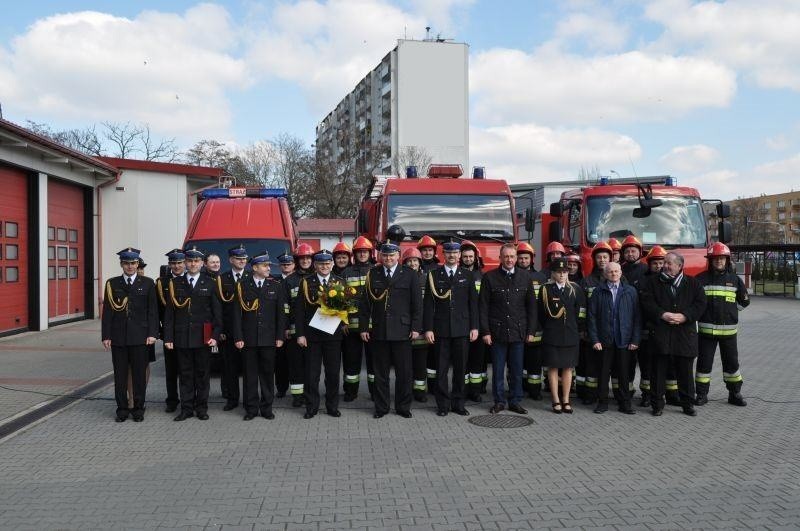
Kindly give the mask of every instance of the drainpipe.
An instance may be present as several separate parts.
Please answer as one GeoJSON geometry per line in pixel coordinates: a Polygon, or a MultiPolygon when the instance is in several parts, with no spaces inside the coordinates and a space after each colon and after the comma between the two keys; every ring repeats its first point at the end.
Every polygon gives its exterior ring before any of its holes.
{"type": "Polygon", "coordinates": [[[102,287],[103,269],[102,265],[103,257],[103,252],[102,203],[101,189],[113,184],[118,184],[121,179],[122,173],[125,171],[119,168],[113,180],[102,183],[97,186],[97,234],[98,242],[97,265],[97,278],[96,282],[97,296],[97,307],[102,309],[102,302],[103,298],[102,287]]]}

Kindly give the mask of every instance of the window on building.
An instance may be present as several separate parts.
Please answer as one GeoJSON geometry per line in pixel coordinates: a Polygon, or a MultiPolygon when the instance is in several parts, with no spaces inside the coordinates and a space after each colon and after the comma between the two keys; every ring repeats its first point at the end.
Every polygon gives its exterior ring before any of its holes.
{"type": "Polygon", "coordinates": [[[56,259],[56,255],[55,248],[54,246],[48,246],[48,260],[54,260],[56,259]]]}
{"type": "Polygon", "coordinates": [[[62,260],[63,261],[67,260],[67,252],[68,252],[66,247],[58,247],[57,250],[57,256],[58,260],[62,260]]]}
{"type": "Polygon", "coordinates": [[[18,245],[5,244],[5,260],[18,260],[18,245]]]}
{"type": "Polygon", "coordinates": [[[78,242],[78,231],[70,228],[69,233],[69,242],[75,243],[78,242]]]}
{"type": "Polygon", "coordinates": [[[69,260],[73,261],[77,261],[78,259],[78,249],[73,247],[74,248],[69,248],[69,260]]]}
{"type": "Polygon", "coordinates": [[[771,202],[766,202],[763,204],[763,208],[766,209],[770,209],[771,207],[771,202]]]}
{"type": "Polygon", "coordinates": [[[47,231],[48,236],[48,240],[53,241],[51,240],[55,240],[55,227],[49,226],[48,227],[47,231]]]}
{"type": "Polygon", "coordinates": [[[69,278],[72,279],[77,279],[78,277],[78,267],[76,266],[70,266],[69,269],[69,278]]]}
{"type": "Polygon", "coordinates": [[[18,282],[19,278],[19,271],[18,267],[5,267],[5,278],[6,282],[18,282]]]}
{"type": "Polygon", "coordinates": [[[5,236],[9,238],[14,238],[18,237],[18,224],[15,222],[5,222],[5,236]]]}
{"type": "Polygon", "coordinates": [[[67,277],[67,267],[65,266],[59,266],[58,269],[58,279],[66,279],[67,277]]]}
{"type": "Polygon", "coordinates": [[[48,266],[48,280],[55,280],[56,276],[56,268],[53,266],[48,266]]]}

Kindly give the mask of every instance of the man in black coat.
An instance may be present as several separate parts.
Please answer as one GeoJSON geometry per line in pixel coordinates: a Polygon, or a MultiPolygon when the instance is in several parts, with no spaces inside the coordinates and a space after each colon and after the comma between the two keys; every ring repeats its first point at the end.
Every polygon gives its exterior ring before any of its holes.
{"type": "Polygon", "coordinates": [[[411,341],[418,338],[422,329],[422,294],[417,272],[399,264],[399,247],[392,243],[386,243],[381,248],[382,264],[371,269],[368,273],[359,308],[359,328],[362,341],[372,344],[373,364],[375,375],[375,418],[382,418],[389,410],[389,377],[391,365],[395,367],[395,410],[401,417],[411,418],[412,387],[413,383],[411,359],[411,341]]]}
{"type": "Polygon", "coordinates": [[[229,261],[231,269],[217,276],[216,281],[223,312],[223,332],[221,336],[221,349],[223,356],[222,388],[226,391],[226,403],[222,410],[229,411],[238,406],[240,395],[239,376],[242,369],[242,352],[234,346],[233,335],[233,322],[235,309],[238,303],[236,299],[236,289],[239,283],[250,274],[245,269],[249,255],[243,244],[239,245],[228,250],[229,261]]]}
{"type": "Polygon", "coordinates": [[[455,413],[466,416],[470,413],[464,408],[465,396],[465,376],[469,342],[477,340],[479,323],[478,308],[478,298],[472,273],[459,267],[460,251],[460,243],[447,242],[443,244],[445,260],[444,265],[430,271],[427,276],[424,300],[424,322],[425,336],[428,343],[434,346],[437,356],[438,376],[437,380],[438,386],[435,394],[438,408],[437,415],[446,416],[451,408],[455,413]],[[447,373],[452,365],[452,387],[448,389],[447,373]]]}
{"type": "Polygon", "coordinates": [[[169,298],[165,313],[164,344],[167,349],[176,348],[180,373],[180,388],[181,412],[173,420],[182,421],[195,415],[201,420],[208,420],[209,370],[210,347],[216,346],[222,329],[222,310],[215,283],[211,277],[201,272],[204,254],[194,246],[184,251],[188,271],[184,277],[169,279],[169,298]]]}
{"type": "Polygon", "coordinates": [[[322,364],[325,371],[325,401],[327,414],[333,417],[341,417],[338,407],[341,361],[341,343],[346,325],[340,321],[333,333],[318,329],[310,324],[320,305],[319,301],[321,292],[333,289],[337,285],[345,285],[342,278],[332,274],[333,256],[328,250],[321,250],[313,256],[315,273],[304,277],[300,282],[298,295],[294,302],[294,314],[298,346],[304,350],[305,366],[304,391],[306,402],[305,419],[312,419],[318,412],[320,404],[319,382],[322,364]]]}
{"type": "MultiPolygon", "coordinates": [[[[164,340],[164,319],[166,307],[170,299],[169,284],[169,279],[182,277],[185,273],[185,256],[182,249],[175,248],[164,255],[168,258],[168,270],[164,276],[158,278],[156,282],[156,288],[158,296],[158,309],[160,325],[159,337],[164,340]]],[[[163,347],[165,373],[166,397],[165,403],[166,405],[165,412],[170,413],[176,411],[179,401],[179,391],[178,386],[179,370],[176,350],[163,347]]]]}
{"type": "Polygon", "coordinates": [[[500,250],[501,266],[483,275],[479,301],[480,333],[484,342],[492,348],[492,385],[494,404],[490,409],[490,413],[498,413],[506,408],[505,377],[504,373],[507,359],[509,364],[511,393],[508,410],[522,414],[528,413],[520,404],[523,396],[522,383],[523,359],[523,347],[525,342],[533,342],[537,324],[537,309],[533,286],[528,272],[516,269],[516,248],[514,244],[504,244],[500,250]]]}
{"type": "Polygon", "coordinates": [[[249,421],[259,414],[263,417],[270,420],[274,418],[272,407],[274,395],[276,349],[282,347],[287,322],[285,289],[279,281],[269,277],[270,267],[269,254],[265,251],[251,259],[252,275],[243,276],[236,288],[236,296],[232,310],[233,320],[231,340],[235,342],[235,349],[241,350],[244,369],[243,390],[244,420],[249,421]]]}
{"type": "Polygon", "coordinates": [[[702,315],[706,306],[706,296],[702,287],[697,280],[689,276],[685,276],[683,271],[684,259],[680,254],[672,252],[666,255],[664,266],[658,277],[651,280],[641,294],[641,302],[647,316],[655,325],[652,339],[656,357],[651,384],[653,395],[651,399],[653,415],[658,416],[663,412],[667,370],[671,356],[674,361],[680,401],[684,413],[690,416],[696,416],[696,411],[693,407],[694,393],[693,363],[698,354],[698,344],[697,321],[702,315]]]}
{"type": "Polygon", "coordinates": [[[137,274],[140,250],[128,248],[117,253],[120,258],[123,275],[109,279],[105,285],[101,327],[102,344],[106,350],[111,349],[114,372],[115,396],[117,405],[116,422],[123,422],[131,414],[135,422],[143,421],[146,388],[146,370],[148,362],[148,353],[147,346],[155,344],[158,331],[158,312],[156,288],[152,279],[137,274]],[[133,386],[133,410],[128,410],[127,387],[129,370],[131,371],[133,386]]]}

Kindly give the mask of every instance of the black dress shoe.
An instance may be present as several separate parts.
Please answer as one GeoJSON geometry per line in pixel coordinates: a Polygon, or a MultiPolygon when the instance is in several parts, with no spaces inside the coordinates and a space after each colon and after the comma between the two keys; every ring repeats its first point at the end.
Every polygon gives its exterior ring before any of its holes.
{"type": "Polygon", "coordinates": [[[268,420],[273,420],[275,417],[274,413],[270,411],[270,412],[263,413],[262,411],[261,415],[262,417],[268,420]]]}
{"type": "Polygon", "coordinates": [[[136,414],[132,416],[134,422],[142,422],[144,419],[143,415],[141,414],[136,414]]]}
{"type": "Polygon", "coordinates": [[[309,419],[313,418],[316,414],[316,412],[308,411],[307,410],[303,416],[304,419],[309,419]]]}
{"type": "Polygon", "coordinates": [[[223,408],[223,411],[230,411],[238,407],[238,403],[228,402],[228,404],[227,402],[223,408]]]}
{"type": "Polygon", "coordinates": [[[619,406],[619,411],[623,413],[628,415],[632,415],[636,414],[635,409],[634,411],[630,404],[627,404],[619,406]]]}
{"type": "Polygon", "coordinates": [[[457,414],[463,416],[469,416],[470,413],[464,408],[454,408],[452,411],[457,414]]]}
{"type": "Polygon", "coordinates": [[[663,408],[654,408],[652,411],[652,415],[655,416],[662,416],[663,414],[663,408]]]}
{"type": "Polygon", "coordinates": [[[165,408],[165,412],[170,413],[175,412],[177,409],[177,405],[167,405],[165,408]]]}
{"type": "Polygon", "coordinates": [[[509,411],[524,415],[525,415],[529,412],[527,410],[518,404],[511,404],[507,407],[509,411]]]}
{"type": "Polygon", "coordinates": [[[683,413],[688,416],[694,417],[697,416],[697,412],[694,408],[694,407],[690,405],[688,406],[684,406],[683,409],[683,413]]]}
{"type": "Polygon", "coordinates": [[[198,413],[197,416],[198,419],[204,421],[209,419],[209,415],[206,413],[198,413]]]}
{"type": "Polygon", "coordinates": [[[343,398],[344,402],[351,402],[355,400],[357,396],[358,395],[349,394],[345,394],[343,398]]]}
{"type": "Polygon", "coordinates": [[[505,405],[501,403],[495,403],[488,411],[492,414],[496,414],[500,412],[505,409],[505,405]]]}
{"type": "Polygon", "coordinates": [[[329,416],[337,418],[342,416],[340,410],[336,409],[328,409],[326,412],[329,416]]]}
{"type": "Polygon", "coordinates": [[[448,415],[448,410],[438,409],[436,413],[437,416],[443,417],[448,415]]]}
{"type": "Polygon", "coordinates": [[[385,416],[386,413],[376,412],[375,412],[372,418],[379,419],[385,416]]]}
{"type": "Polygon", "coordinates": [[[608,407],[606,403],[598,403],[594,410],[594,413],[601,414],[602,414],[608,411],[608,407]]]}
{"type": "Polygon", "coordinates": [[[124,422],[127,418],[127,416],[116,416],[114,421],[119,423],[124,422]]]}
{"type": "Polygon", "coordinates": [[[409,411],[403,411],[396,413],[400,416],[407,419],[412,418],[412,413],[409,411]]]}
{"type": "Polygon", "coordinates": [[[188,412],[182,411],[172,420],[177,421],[183,421],[194,416],[192,412],[188,412]]]}
{"type": "Polygon", "coordinates": [[[248,413],[243,416],[243,420],[248,421],[253,420],[255,417],[255,415],[248,413]]]}

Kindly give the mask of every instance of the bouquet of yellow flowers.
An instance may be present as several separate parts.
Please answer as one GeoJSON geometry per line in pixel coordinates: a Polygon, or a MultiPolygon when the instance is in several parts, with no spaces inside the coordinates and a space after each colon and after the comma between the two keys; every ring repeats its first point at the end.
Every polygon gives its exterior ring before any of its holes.
{"type": "Polygon", "coordinates": [[[358,311],[356,296],[357,292],[356,288],[346,286],[338,282],[328,284],[327,288],[319,287],[319,294],[317,302],[319,303],[321,312],[326,315],[335,316],[342,320],[345,324],[349,324],[348,315],[358,311]]]}

